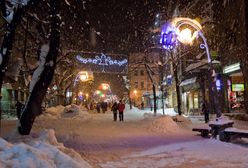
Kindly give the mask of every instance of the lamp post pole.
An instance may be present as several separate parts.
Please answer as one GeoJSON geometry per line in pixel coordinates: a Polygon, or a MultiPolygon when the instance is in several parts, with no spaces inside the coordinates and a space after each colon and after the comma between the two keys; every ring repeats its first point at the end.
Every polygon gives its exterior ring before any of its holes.
{"type": "Polygon", "coordinates": [[[162,39],[160,40],[163,46],[163,48],[168,49],[173,49],[173,48],[177,43],[177,41],[179,41],[183,44],[191,44],[196,37],[200,37],[203,41],[203,43],[199,45],[201,49],[205,49],[206,50],[207,60],[209,65],[210,73],[209,80],[211,91],[213,95],[213,104],[216,114],[217,118],[221,116],[221,111],[219,105],[219,101],[217,96],[216,81],[215,71],[213,66],[211,57],[208,46],[207,41],[202,31],[202,26],[195,20],[193,20],[189,18],[184,18],[180,17],[178,18],[173,18],[169,25],[168,23],[166,26],[162,31],[162,39]],[[193,28],[195,32],[191,35],[191,30],[187,28],[187,30],[185,29],[181,31],[180,30],[181,26],[185,26],[193,28]],[[170,37],[170,39],[163,39],[167,37],[167,38],[170,37]],[[186,37],[180,37],[180,35],[184,36],[186,37]],[[173,42],[174,43],[169,43],[169,42],[173,42]],[[185,34],[188,33],[190,34],[185,34]],[[185,39],[188,38],[190,39],[185,39]]]}

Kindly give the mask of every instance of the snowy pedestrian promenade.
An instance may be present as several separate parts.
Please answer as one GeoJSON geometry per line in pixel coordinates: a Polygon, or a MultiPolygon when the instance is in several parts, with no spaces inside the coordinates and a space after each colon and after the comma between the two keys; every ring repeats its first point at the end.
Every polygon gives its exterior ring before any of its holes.
{"type": "MultiPolygon", "coordinates": [[[[114,122],[112,113],[108,112],[104,114],[91,112],[89,113],[82,109],[76,109],[74,114],[63,114],[63,107],[57,107],[48,113],[40,117],[36,120],[32,134],[38,136],[40,131],[46,129],[54,129],[56,137],[53,137],[54,140],[57,137],[59,144],[64,144],[63,148],[55,143],[45,142],[51,146],[51,151],[55,151],[52,146],[72,159],[65,159],[77,168],[76,161],[84,167],[121,168],[125,167],[130,168],[148,168],[152,167],[157,168],[178,168],[200,168],[204,167],[209,168],[224,168],[228,167],[239,168],[244,168],[248,167],[248,147],[230,143],[226,143],[213,139],[205,139],[190,130],[194,124],[186,118],[180,117],[176,117],[179,122],[175,122],[170,116],[159,116],[155,117],[148,111],[142,111],[135,108],[131,110],[127,110],[124,114],[124,122],[114,122]],[[80,153],[81,159],[73,151],[80,153]]],[[[28,167],[39,167],[38,160],[44,159],[38,154],[35,162],[28,167]]],[[[4,158],[8,155],[0,148],[0,158],[5,166],[4,158]]],[[[65,167],[66,164],[58,164],[52,163],[58,167],[65,167]]],[[[47,153],[50,153],[49,157],[54,157],[47,147],[46,149],[47,153]]],[[[170,109],[167,114],[174,115],[170,109]]],[[[8,159],[15,159],[18,155],[8,159]]]]}

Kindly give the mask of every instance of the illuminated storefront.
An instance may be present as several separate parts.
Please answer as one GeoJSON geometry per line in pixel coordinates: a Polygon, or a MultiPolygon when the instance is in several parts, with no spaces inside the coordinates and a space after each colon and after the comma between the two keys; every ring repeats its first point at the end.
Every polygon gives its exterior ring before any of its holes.
{"type": "Polygon", "coordinates": [[[228,76],[227,85],[227,96],[229,107],[231,112],[238,110],[238,112],[242,112],[244,108],[244,91],[245,87],[244,82],[243,75],[240,68],[240,63],[237,63],[226,66],[223,69],[223,73],[227,75],[228,76]]]}

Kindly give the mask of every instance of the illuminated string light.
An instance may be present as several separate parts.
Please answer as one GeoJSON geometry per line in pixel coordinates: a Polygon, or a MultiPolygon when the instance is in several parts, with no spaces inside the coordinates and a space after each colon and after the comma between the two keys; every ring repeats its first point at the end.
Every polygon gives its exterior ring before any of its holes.
{"type": "Polygon", "coordinates": [[[83,58],[82,56],[78,55],[77,54],[76,59],[80,62],[84,64],[92,64],[104,66],[116,65],[121,66],[122,66],[128,63],[127,59],[119,60],[110,59],[112,58],[103,54],[99,55],[101,56],[95,56],[95,58],[83,58]]]}

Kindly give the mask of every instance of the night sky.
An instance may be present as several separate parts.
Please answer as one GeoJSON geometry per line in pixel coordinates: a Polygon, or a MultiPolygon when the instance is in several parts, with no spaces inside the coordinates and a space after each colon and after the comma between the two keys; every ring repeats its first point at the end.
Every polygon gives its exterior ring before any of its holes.
{"type": "Polygon", "coordinates": [[[65,22],[69,21],[70,24],[66,25],[66,29],[70,26],[74,27],[68,30],[75,33],[82,32],[75,37],[81,42],[83,41],[82,48],[83,49],[98,51],[103,51],[117,53],[121,53],[125,54],[131,51],[138,51],[143,50],[147,42],[147,36],[149,33],[149,28],[151,28],[154,23],[156,14],[160,11],[166,6],[165,1],[159,0],[160,1],[137,0],[90,0],[85,2],[78,0],[74,0],[70,7],[65,7],[71,10],[65,13],[65,22]],[[95,28],[93,29],[101,34],[96,36],[96,45],[91,45],[91,40],[90,36],[91,28],[95,28]],[[85,23],[88,21],[89,24],[85,23]],[[74,19],[70,18],[74,17],[74,19]]]}

